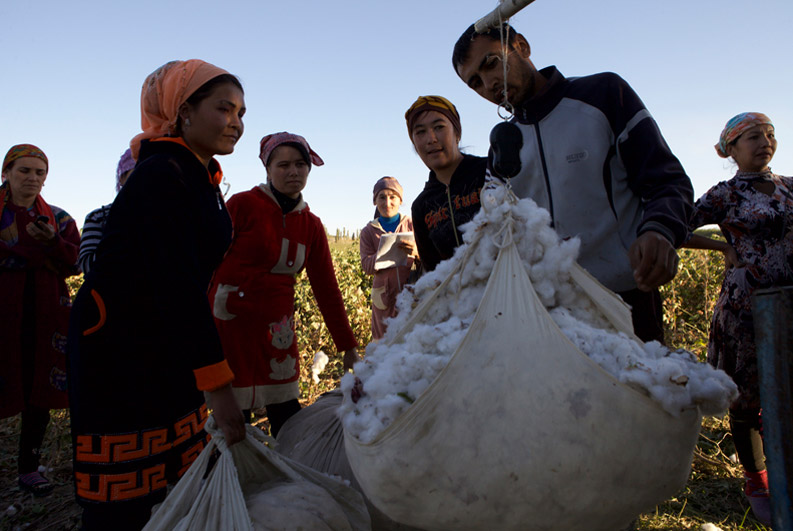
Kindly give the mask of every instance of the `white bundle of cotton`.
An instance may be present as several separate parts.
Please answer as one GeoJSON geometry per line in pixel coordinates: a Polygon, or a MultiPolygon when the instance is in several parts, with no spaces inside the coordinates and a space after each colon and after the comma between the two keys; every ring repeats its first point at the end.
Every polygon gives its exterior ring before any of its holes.
{"type": "Polygon", "coordinates": [[[681,349],[672,351],[656,341],[643,344],[628,337],[622,333],[596,328],[575,317],[564,308],[550,309],[549,314],[567,337],[582,351],[618,380],[646,392],[668,412],[676,417],[684,409],[698,405],[702,415],[716,415],[725,411],[736,396],[736,387],[727,374],[707,364],[700,363],[692,353],[681,349]]]}
{"type": "Polygon", "coordinates": [[[253,531],[294,529],[338,531],[352,529],[344,511],[332,496],[323,487],[304,480],[283,480],[264,484],[257,490],[245,496],[245,500],[253,531]]]}
{"type": "Polygon", "coordinates": [[[549,213],[528,199],[517,201],[504,186],[485,187],[482,194],[483,207],[471,222],[461,227],[464,242],[450,259],[440,263],[434,271],[423,276],[410,291],[404,291],[397,300],[398,316],[388,321],[388,331],[382,341],[367,346],[365,360],[355,365],[355,373],[342,377],[342,391],[349,396],[354,395],[355,400],[345,400],[340,411],[346,432],[367,443],[396,418],[429,386],[460,345],[481,301],[501,245],[510,243],[504,229],[511,224],[512,238],[538,297],[562,331],[581,350],[619,380],[645,391],[675,416],[685,407],[699,406],[704,415],[724,411],[736,393],[735,386],[726,374],[699,363],[689,353],[677,354],[654,342],[646,346],[616,331],[570,277],[579,248],[578,239],[561,240],[551,227],[549,213]],[[404,332],[414,312],[439,286],[444,286],[420,322],[404,332]]]}
{"type": "Polygon", "coordinates": [[[315,354],[311,370],[312,375],[312,379],[315,384],[318,384],[320,380],[319,376],[324,370],[329,360],[328,356],[321,350],[315,354]]]}

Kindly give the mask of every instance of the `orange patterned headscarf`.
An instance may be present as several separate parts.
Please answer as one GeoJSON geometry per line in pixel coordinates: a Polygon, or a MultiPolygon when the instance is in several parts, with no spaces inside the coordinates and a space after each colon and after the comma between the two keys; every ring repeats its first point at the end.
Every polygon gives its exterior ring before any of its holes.
{"type": "Polygon", "coordinates": [[[48,171],[48,158],[41,149],[31,144],[19,144],[11,147],[5,156],[2,165],[2,171],[5,172],[12,163],[19,158],[30,157],[37,158],[45,162],[48,171]]]}
{"type": "MultiPolygon", "coordinates": [[[[10,182],[4,180],[0,186],[0,240],[10,247],[17,244],[19,237],[19,231],[17,226],[16,215],[11,211],[6,210],[7,205],[11,198],[10,182]]],[[[48,158],[41,149],[31,144],[18,144],[9,149],[2,163],[3,173],[15,161],[20,158],[29,157],[37,158],[45,162],[48,171],[48,158]]],[[[58,226],[51,208],[38,193],[34,201],[34,211],[49,218],[48,224],[58,231],[58,226]]],[[[9,260],[14,261],[13,253],[9,260]]],[[[0,263],[5,261],[1,258],[0,263]]]]}
{"type": "Polygon", "coordinates": [[[141,94],[141,126],[143,131],[132,139],[130,143],[133,158],[137,160],[142,140],[175,134],[180,106],[199,88],[211,79],[229,72],[197,58],[185,61],[172,61],[160,67],[148,76],[144,82],[141,94]]]}

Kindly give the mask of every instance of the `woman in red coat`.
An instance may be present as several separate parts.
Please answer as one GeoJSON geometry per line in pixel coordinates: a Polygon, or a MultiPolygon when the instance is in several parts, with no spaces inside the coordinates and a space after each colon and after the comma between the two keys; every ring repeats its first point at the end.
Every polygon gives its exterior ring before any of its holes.
{"type": "Polygon", "coordinates": [[[227,203],[234,227],[234,240],[222,264],[216,271],[210,291],[210,299],[226,357],[235,376],[233,386],[236,398],[243,410],[266,407],[272,435],[276,435],[285,421],[299,410],[299,360],[294,321],[294,287],[297,275],[305,268],[318,304],[338,351],[344,352],[344,368],[349,370],[357,359],[357,343],[350,326],[335,274],[325,231],[320,219],[310,211],[301,194],[312,165],[323,165],[323,160],[310,148],[303,136],[283,132],[263,137],[259,154],[267,173],[267,183],[233,196],[227,203]]]}
{"type": "Polygon", "coordinates": [[[49,419],[49,409],[67,408],[65,347],[71,301],[65,279],[77,273],[76,264],[80,238],[75,222],[66,212],[45,202],[40,193],[48,173],[48,158],[34,145],[22,144],[11,147],[2,164],[2,185],[0,189],[0,291],[4,300],[0,307],[0,419],[22,412],[18,465],[18,486],[38,496],[49,494],[53,487],[38,471],[39,453],[49,419]]]}

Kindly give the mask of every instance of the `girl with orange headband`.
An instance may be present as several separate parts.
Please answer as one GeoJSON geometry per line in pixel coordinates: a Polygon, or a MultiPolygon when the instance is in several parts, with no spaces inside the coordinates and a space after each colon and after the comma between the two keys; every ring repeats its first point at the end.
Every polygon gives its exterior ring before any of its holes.
{"type": "Polygon", "coordinates": [[[776,175],[768,166],[777,148],[774,126],[766,115],[759,113],[742,113],[732,118],[725,126],[715,147],[719,157],[734,159],[738,171],[732,179],[718,183],[697,200],[690,226],[692,230],[707,224],[718,224],[726,242],[697,235],[691,236],[685,247],[717,250],[724,253],[727,266],[720,295],[714,309],[708,346],[708,361],[731,376],[739,387],[740,395],[729,411],[730,426],[738,457],[746,476],[745,493],[758,520],[767,525],[771,520],[768,484],[761,428],[759,382],[751,299],[754,290],[793,284],[793,178],[776,175]]]}
{"type": "Polygon", "coordinates": [[[450,258],[462,241],[460,226],[473,218],[480,208],[480,191],[485,182],[487,159],[461,153],[459,146],[461,135],[461,122],[456,107],[448,100],[440,96],[420,96],[405,113],[409,136],[418,155],[431,172],[423,190],[412,204],[412,216],[417,247],[423,268],[432,271],[440,261],[450,258]]]}
{"type": "Polygon", "coordinates": [[[245,438],[244,422],[230,386],[234,376],[226,362],[206,296],[211,276],[231,243],[232,225],[219,186],[223,174],[215,156],[231,153],[243,132],[244,96],[239,80],[224,70],[199,60],[169,62],[146,78],[141,94],[142,130],[129,144],[137,165],[111,207],[95,260],[75,301],[69,334],[70,392],[76,494],[83,511],[83,529],[141,529],[148,520],[152,506],[165,498],[167,484],[180,478],[205,446],[206,392],[213,402],[213,415],[230,445],[245,438]]]}
{"type": "Polygon", "coordinates": [[[2,184],[0,188],[0,292],[3,296],[0,312],[0,419],[21,413],[21,432],[19,441],[18,486],[38,496],[47,495],[54,487],[39,471],[39,452],[49,420],[49,409],[67,408],[65,344],[70,308],[70,294],[64,279],[77,273],[76,262],[80,237],[75,222],[65,211],[44,201],[40,193],[48,174],[49,167],[46,155],[37,146],[21,144],[11,147],[2,163],[2,184]]]}

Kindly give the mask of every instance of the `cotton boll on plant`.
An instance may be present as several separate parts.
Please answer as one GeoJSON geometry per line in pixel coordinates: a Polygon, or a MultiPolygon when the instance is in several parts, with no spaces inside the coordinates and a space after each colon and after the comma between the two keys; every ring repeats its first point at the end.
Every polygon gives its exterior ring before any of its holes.
{"type": "Polygon", "coordinates": [[[311,370],[312,375],[312,379],[315,384],[318,384],[320,380],[319,376],[324,370],[329,360],[328,356],[324,352],[320,350],[315,354],[311,370]]]}
{"type": "Polygon", "coordinates": [[[644,344],[634,337],[617,331],[593,302],[571,278],[580,245],[579,239],[561,240],[551,227],[549,213],[530,200],[516,200],[504,187],[487,185],[481,193],[482,209],[471,221],[462,226],[463,242],[451,259],[444,261],[399,295],[397,302],[398,315],[391,320],[385,336],[377,343],[367,346],[365,359],[355,365],[355,373],[342,377],[342,388],[345,398],[339,411],[346,433],[363,442],[370,442],[416,400],[432,383],[460,346],[481,302],[501,246],[510,244],[509,233],[539,299],[563,334],[581,351],[617,380],[649,396],[674,417],[686,409],[698,407],[703,415],[724,412],[737,394],[737,387],[726,374],[696,360],[694,356],[684,351],[673,352],[656,342],[644,344]],[[430,305],[422,304],[436,296],[430,305]]]}

